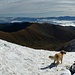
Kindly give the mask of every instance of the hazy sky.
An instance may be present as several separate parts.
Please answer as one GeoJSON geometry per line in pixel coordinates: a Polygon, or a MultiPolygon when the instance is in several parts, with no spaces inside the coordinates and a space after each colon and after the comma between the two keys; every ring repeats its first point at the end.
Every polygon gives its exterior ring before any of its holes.
{"type": "Polygon", "coordinates": [[[75,16],[75,0],[0,0],[0,17],[3,17],[1,16],[5,17],[9,16],[7,17],[11,16],[16,17],[22,17],[20,16],[25,17],[44,17],[59,16],[75,16]]]}

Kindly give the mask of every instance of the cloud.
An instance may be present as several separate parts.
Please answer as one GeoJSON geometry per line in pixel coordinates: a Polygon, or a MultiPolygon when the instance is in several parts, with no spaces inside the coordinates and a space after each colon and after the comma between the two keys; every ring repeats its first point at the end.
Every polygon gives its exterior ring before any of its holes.
{"type": "Polygon", "coordinates": [[[75,15],[74,12],[75,12],[74,7],[75,9],[75,1],[73,0],[56,0],[58,1],[54,0],[22,0],[24,1],[20,0],[0,0],[0,12],[1,16],[3,14],[9,14],[9,17],[11,15],[15,16],[13,15],[17,16],[15,15],[19,16],[19,13],[21,17],[21,15],[23,16],[27,16],[28,15],[37,17],[36,16],[38,17],[43,16],[53,16],[68,15],[73,15],[71,16],[75,15]]]}

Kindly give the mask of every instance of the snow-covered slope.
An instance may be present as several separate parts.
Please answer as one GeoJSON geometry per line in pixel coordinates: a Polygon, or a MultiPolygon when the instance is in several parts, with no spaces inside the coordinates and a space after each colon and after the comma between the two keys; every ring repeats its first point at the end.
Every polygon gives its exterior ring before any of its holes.
{"type": "Polygon", "coordinates": [[[52,60],[47,57],[50,55],[54,55],[55,53],[59,53],[57,52],[48,51],[40,50],[36,50],[26,47],[21,46],[14,44],[6,42],[7,41],[0,40],[0,75],[71,75],[68,69],[65,69],[69,67],[70,67],[73,62],[74,62],[75,58],[75,54],[73,51],[73,53],[71,52],[70,54],[70,52],[65,55],[64,54],[63,64],[59,64],[56,68],[56,65],[53,65],[53,60],[52,60]]]}

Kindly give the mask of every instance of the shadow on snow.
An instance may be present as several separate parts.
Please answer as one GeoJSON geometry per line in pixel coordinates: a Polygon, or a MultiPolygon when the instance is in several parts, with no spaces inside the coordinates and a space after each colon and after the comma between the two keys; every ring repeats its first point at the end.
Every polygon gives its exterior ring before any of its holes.
{"type": "Polygon", "coordinates": [[[51,64],[43,68],[40,68],[41,70],[50,69],[54,67],[57,67],[57,64],[53,63],[51,63],[51,64]]]}

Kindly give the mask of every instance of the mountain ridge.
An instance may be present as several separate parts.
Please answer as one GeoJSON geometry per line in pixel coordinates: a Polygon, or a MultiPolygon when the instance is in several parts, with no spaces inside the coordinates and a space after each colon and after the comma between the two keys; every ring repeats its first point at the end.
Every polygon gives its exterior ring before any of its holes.
{"type": "MultiPolygon", "coordinates": [[[[22,24],[24,27],[25,25],[25,27],[15,31],[14,33],[14,29],[11,31],[11,29],[8,31],[6,31],[8,26],[10,28],[14,27],[13,28],[15,27],[12,26],[12,23],[11,25],[4,27],[4,31],[3,29],[2,31],[3,27],[2,28],[0,32],[0,39],[7,40],[8,41],[22,45],[24,45],[28,47],[39,49],[53,50],[57,50],[58,49],[65,43],[71,40],[75,39],[75,30],[72,30],[72,29],[57,25],[45,23],[39,24],[41,23],[27,23],[29,22],[24,23],[20,23],[20,26],[22,24]]],[[[15,25],[19,27],[18,24],[19,23],[15,23],[17,24],[15,25]]],[[[15,28],[15,29],[17,29],[17,27],[15,28]]],[[[13,24],[13,26],[14,25],[16,24],[13,24]]]]}

